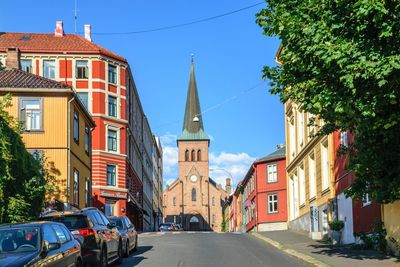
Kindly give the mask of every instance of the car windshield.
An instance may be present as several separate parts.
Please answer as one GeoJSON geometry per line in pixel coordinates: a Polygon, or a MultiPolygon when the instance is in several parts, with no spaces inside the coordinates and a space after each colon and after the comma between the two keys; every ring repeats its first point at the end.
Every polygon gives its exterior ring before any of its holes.
{"type": "Polygon", "coordinates": [[[116,226],[118,230],[123,230],[124,227],[123,226],[122,218],[109,218],[109,221],[113,223],[115,223],[116,226]]]}
{"type": "Polygon", "coordinates": [[[38,250],[39,246],[40,239],[39,234],[39,227],[27,227],[25,228],[14,228],[0,229],[0,253],[17,253],[30,252],[38,250]]]}
{"type": "Polygon", "coordinates": [[[74,215],[70,216],[58,216],[50,217],[52,216],[46,217],[44,217],[43,220],[52,221],[62,223],[69,229],[79,229],[88,228],[89,226],[88,222],[85,216],[77,215],[74,215]]]}

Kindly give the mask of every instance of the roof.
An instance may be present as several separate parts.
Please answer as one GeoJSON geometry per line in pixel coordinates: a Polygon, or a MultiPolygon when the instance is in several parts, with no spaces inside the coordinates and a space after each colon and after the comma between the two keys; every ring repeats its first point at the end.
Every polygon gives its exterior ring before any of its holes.
{"type": "Polygon", "coordinates": [[[65,83],[59,82],[49,79],[17,69],[10,69],[8,70],[4,70],[0,71],[0,87],[5,88],[3,87],[10,88],[45,88],[66,89],[71,89],[71,87],[65,83]]]}
{"type": "Polygon", "coordinates": [[[211,140],[204,131],[204,129],[201,110],[194,70],[194,64],[192,60],[190,74],[190,78],[188,88],[185,110],[184,121],[181,135],[178,139],[178,141],[183,140],[211,140]]]}
{"type": "Polygon", "coordinates": [[[53,224],[58,222],[40,221],[34,221],[32,222],[27,222],[15,223],[1,224],[0,226],[0,230],[1,228],[3,229],[9,227],[7,228],[22,227],[37,227],[44,224],[49,224],[49,223],[53,224]]]}
{"type": "Polygon", "coordinates": [[[282,146],[282,147],[278,149],[272,153],[265,156],[256,160],[255,163],[257,163],[274,160],[284,158],[286,157],[286,146],[282,146]]]}
{"type": "Polygon", "coordinates": [[[81,54],[102,54],[127,63],[126,59],[94,43],[89,41],[77,34],[66,34],[61,37],[57,37],[53,34],[35,33],[22,33],[8,32],[6,33],[0,33],[0,52],[6,52],[7,48],[14,47],[19,48],[22,53],[27,52],[57,53],[65,53],[65,52],[81,54]]]}

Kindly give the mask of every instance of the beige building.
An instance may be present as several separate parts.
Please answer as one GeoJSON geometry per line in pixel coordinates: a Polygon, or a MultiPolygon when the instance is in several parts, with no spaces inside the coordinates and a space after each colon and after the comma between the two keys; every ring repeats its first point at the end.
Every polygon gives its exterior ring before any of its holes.
{"type": "Polygon", "coordinates": [[[192,62],[186,105],[183,129],[181,134],[177,141],[178,149],[178,160],[179,176],[173,183],[168,186],[164,192],[163,208],[164,222],[173,222],[182,224],[184,230],[206,230],[221,231],[222,217],[222,203],[228,197],[228,193],[223,189],[221,185],[217,185],[209,176],[209,151],[210,139],[204,131],[203,123],[194,71],[194,66],[192,62]]]}
{"type": "Polygon", "coordinates": [[[308,232],[310,237],[314,239],[321,239],[328,234],[328,222],[331,216],[330,200],[335,197],[334,188],[333,163],[334,158],[332,134],[325,136],[312,136],[317,132],[318,128],[323,122],[314,117],[313,115],[302,111],[297,104],[289,100],[285,104],[285,113],[286,121],[285,125],[286,137],[286,159],[288,180],[287,189],[288,194],[289,224],[289,228],[299,231],[308,232]],[[315,121],[315,126],[309,126],[311,121],[315,121]]]}

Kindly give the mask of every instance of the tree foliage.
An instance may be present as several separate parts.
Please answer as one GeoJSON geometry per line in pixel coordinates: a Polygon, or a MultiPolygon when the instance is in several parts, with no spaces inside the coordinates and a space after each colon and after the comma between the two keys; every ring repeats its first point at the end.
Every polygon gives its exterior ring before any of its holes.
{"type": "Polygon", "coordinates": [[[338,130],[348,130],[354,134],[355,140],[346,152],[350,155],[349,169],[353,170],[358,178],[354,182],[347,192],[352,197],[360,198],[367,192],[378,203],[388,203],[400,199],[400,92],[399,88],[400,74],[400,25],[399,21],[400,1],[364,0],[267,0],[267,7],[257,14],[257,22],[268,36],[279,36],[283,48],[280,56],[281,66],[264,67],[263,76],[271,81],[271,92],[280,95],[280,99],[284,102],[290,99],[299,104],[304,111],[318,115],[325,123],[319,134],[328,134],[338,130]]]}
{"type": "Polygon", "coordinates": [[[26,150],[21,138],[19,126],[15,119],[4,110],[11,105],[11,96],[8,95],[0,100],[0,223],[17,222],[25,221],[33,219],[39,215],[44,203],[45,193],[47,185],[47,172],[42,168],[43,164],[41,159],[36,159],[26,150]]]}

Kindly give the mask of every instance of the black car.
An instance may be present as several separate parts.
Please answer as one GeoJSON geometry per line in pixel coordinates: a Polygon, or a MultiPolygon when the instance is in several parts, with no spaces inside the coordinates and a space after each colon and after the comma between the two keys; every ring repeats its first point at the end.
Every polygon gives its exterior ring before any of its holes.
{"type": "Polygon", "coordinates": [[[105,215],[96,208],[86,208],[79,211],[53,212],[40,218],[40,220],[53,221],[63,223],[71,232],[75,236],[83,237],[82,246],[82,256],[84,264],[106,266],[113,262],[122,263],[123,252],[122,239],[120,234],[114,224],[109,222],[105,215]]]}
{"type": "Polygon", "coordinates": [[[111,221],[110,222],[114,223],[121,234],[123,242],[124,254],[125,257],[129,256],[131,250],[137,251],[138,242],[138,238],[137,233],[134,226],[130,220],[127,216],[111,216],[107,218],[111,221]]]}
{"type": "Polygon", "coordinates": [[[0,226],[0,266],[5,267],[36,266],[82,266],[81,249],[79,242],[77,241],[63,224],[51,222],[33,222],[29,223],[4,225],[0,226]]]}

